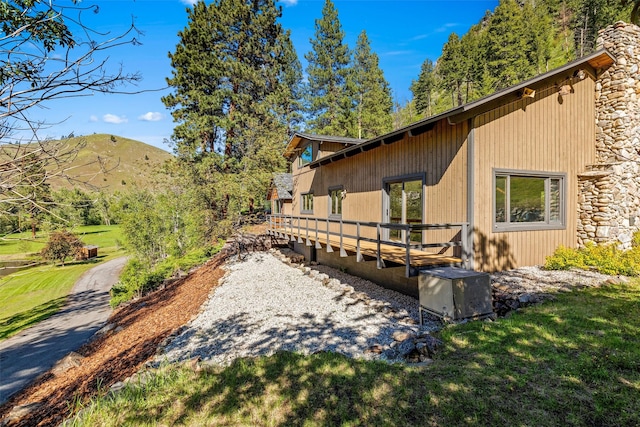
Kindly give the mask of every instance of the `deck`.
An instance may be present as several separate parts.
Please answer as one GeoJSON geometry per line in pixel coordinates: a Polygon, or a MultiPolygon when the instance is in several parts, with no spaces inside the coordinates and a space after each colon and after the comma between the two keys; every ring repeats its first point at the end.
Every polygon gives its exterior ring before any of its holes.
{"type": "Polygon", "coordinates": [[[388,262],[405,266],[407,278],[417,269],[444,266],[465,266],[465,258],[425,251],[424,248],[451,247],[462,246],[462,254],[466,254],[466,240],[461,237],[459,241],[450,241],[439,243],[418,243],[408,240],[404,242],[385,240],[381,237],[383,228],[394,229],[403,231],[405,236],[410,236],[412,232],[430,229],[440,229],[461,228],[460,236],[467,236],[467,224],[394,224],[370,223],[322,218],[313,218],[278,215],[269,216],[269,234],[308,246],[313,246],[318,250],[323,249],[329,252],[339,251],[341,257],[355,255],[358,262],[364,261],[368,258],[377,260],[377,268],[385,268],[388,262]],[[374,228],[376,232],[376,238],[365,237],[365,233],[360,231],[366,228],[374,228]],[[356,233],[350,234],[342,231],[347,226],[356,233]]]}

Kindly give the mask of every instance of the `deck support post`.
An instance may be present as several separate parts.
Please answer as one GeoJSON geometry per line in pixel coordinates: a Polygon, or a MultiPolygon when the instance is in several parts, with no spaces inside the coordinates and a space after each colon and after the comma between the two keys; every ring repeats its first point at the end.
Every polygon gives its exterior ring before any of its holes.
{"type": "Polygon", "coordinates": [[[330,253],[334,252],[332,246],[331,248],[330,239],[330,234],[329,223],[329,219],[326,219],[326,231],[327,239],[326,252],[328,253],[330,253]]]}
{"type": "Polygon", "coordinates": [[[321,249],[321,245],[319,241],[318,234],[318,218],[315,218],[315,249],[321,249]]]}
{"type": "Polygon", "coordinates": [[[410,247],[411,235],[410,230],[411,226],[406,224],[405,229],[405,250],[406,248],[405,260],[406,268],[405,275],[407,278],[410,277],[410,247]]]}
{"type": "Polygon", "coordinates": [[[362,256],[360,248],[360,224],[361,223],[357,222],[356,227],[356,262],[361,262],[365,259],[362,256]]]}
{"type": "Polygon", "coordinates": [[[306,238],[306,246],[312,246],[311,239],[310,241],[309,235],[308,218],[307,216],[305,219],[306,238]]]}
{"type": "Polygon", "coordinates": [[[300,228],[301,218],[298,217],[297,219],[298,231],[297,235],[298,233],[297,243],[302,244],[303,242],[303,238],[302,240],[300,228]]]}
{"type": "Polygon", "coordinates": [[[376,254],[377,262],[377,268],[380,269],[385,268],[385,266],[384,262],[381,257],[381,228],[379,222],[376,227],[377,233],[377,250],[376,254]]]}
{"type": "Polygon", "coordinates": [[[343,222],[341,218],[340,220],[340,256],[342,257],[346,257],[348,256],[343,246],[343,222]]]}

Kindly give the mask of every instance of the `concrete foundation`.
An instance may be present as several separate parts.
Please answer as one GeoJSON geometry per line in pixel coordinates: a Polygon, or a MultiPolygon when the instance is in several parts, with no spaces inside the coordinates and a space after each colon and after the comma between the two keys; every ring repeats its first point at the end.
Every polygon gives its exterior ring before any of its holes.
{"type": "Polygon", "coordinates": [[[393,290],[418,299],[418,276],[405,278],[405,266],[391,266],[378,270],[375,258],[359,262],[356,261],[355,253],[348,253],[349,257],[341,257],[338,249],[332,253],[328,253],[324,247],[321,249],[316,249],[312,246],[307,246],[303,243],[292,242],[292,246],[294,251],[303,255],[307,261],[315,261],[321,264],[344,271],[349,274],[363,278],[379,285],[385,288],[393,290]]]}

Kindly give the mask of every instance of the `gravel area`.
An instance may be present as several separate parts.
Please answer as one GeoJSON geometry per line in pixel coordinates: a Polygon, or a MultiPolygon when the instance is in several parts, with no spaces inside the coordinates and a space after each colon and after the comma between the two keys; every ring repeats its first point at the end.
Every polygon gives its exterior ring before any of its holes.
{"type": "MultiPolygon", "coordinates": [[[[337,352],[353,358],[400,360],[394,335],[399,336],[422,336],[441,327],[439,320],[425,320],[424,326],[419,326],[418,300],[381,287],[371,282],[323,265],[309,266],[288,263],[289,259],[277,250],[249,254],[246,259],[229,262],[225,268],[227,272],[202,308],[200,314],[184,328],[182,332],[168,343],[156,358],[156,364],[163,361],[174,362],[198,358],[205,363],[227,365],[239,357],[252,357],[272,354],[277,351],[292,351],[308,354],[323,351],[337,352]]],[[[594,272],[578,270],[562,271],[547,271],[537,267],[524,267],[519,269],[491,274],[494,303],[499,305],[498,313],[551,298],[557,292],[622,280],[594,272]]]]}
{"type": "Polygon", "coordinates": [[[611,276],[592,271],[581,270],[577,269],[565,270],[545,270],[536,265],[531,267],[523,267],[513,270],[504,271],[491,274],[491,278],[493,286],[498,288],[502,291],[516,295],[525,293],[534,294],[542,297],[546,295],[552,295],[553,293],[571,291],[578,288],[599,286],[605,283],[610,283],[628,280],[623,276],[611,276]]]}
{"type": "Polygon", "coordinates": [[[235,261],[228,264],[227,273],[203,307],[201,314],[188,325],[186,329],[165,347],[165,353],[158,356],[157,361],[180,361],[198,357],[204,362],[225,365],[239,357],[268,355],[280,350],[309,354],[322,351],[337,352],[354,358],[375,359],[393,359],[394,332],[408,332],[412,334],[440,328],[440,322],[426,322],[422,327],[418,326],[418,300],[383,288],[365,280],[322,266],[296,268],[283,262],[274,252],[257,252],[247,256],[244,261],[235,261]]]}

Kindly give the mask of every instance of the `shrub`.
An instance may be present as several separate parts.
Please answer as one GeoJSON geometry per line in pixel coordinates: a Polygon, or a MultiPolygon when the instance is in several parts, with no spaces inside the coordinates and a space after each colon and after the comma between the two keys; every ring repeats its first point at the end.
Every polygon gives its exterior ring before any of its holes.
{"type": "Polygon", "coordinates": [[[59,261],[64,266],[65,259],[71,255],[76,256],[80,255],[83,245],[82,241],[74,234],[65,230],[51,233],[49,240],[41,252],[41,256],[46,260],[54,262],[59,261]]]}
{"type": "MultiPolygon", "coordinates": [[[[635,245],[630,250],[624,251],[619,249],[613,245],[603,245],[587,244],[584,248],[576,249],[572,249],[561,246],[557,249],[552,256],[547,257],[544,268],[551,270],[564,270],[572,268],[587,269],[592,269],[604,274],[617,275],[636,276],[640,274],[640,247],[635,245]]],[[[634,237],[634,243],[638,238],[638,232],[634,237]]]]}
{"type": "Polygon", "coordinates": [[[223,244],[224,243],[208,246],[192,251],[181,257],[170,257],[165,259],[157,264],[152,268],[148,267],[136,258],[131,258],[121,273],[119,282],[111,288],[111,299],[110,303],[112,307],[116,307],[122,303],[145,294],[156,289],[167,279],[175,275],[178,270],[187,271],[192,268],[205,262],[214,255],[219,252],[223,244]]]}

